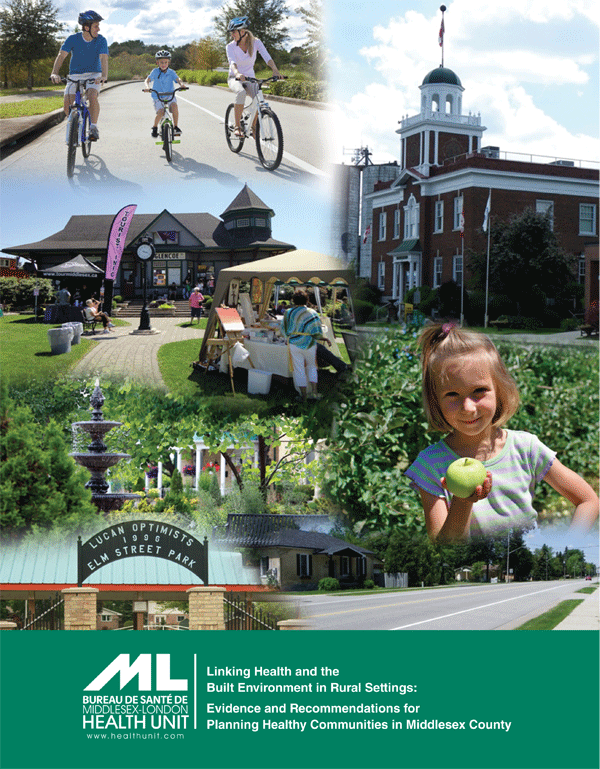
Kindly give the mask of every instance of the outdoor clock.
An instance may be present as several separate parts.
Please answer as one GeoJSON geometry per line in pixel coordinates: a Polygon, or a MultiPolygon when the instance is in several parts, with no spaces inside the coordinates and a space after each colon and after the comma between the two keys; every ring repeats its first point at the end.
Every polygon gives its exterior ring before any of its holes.
{"type": "Polygon", "coordinates": [[[145,261],[151,258],[154,254],[154,249],[152,245],[148,243],[141,243],[137,248],[137,256],[141,259],[145,261]]]}

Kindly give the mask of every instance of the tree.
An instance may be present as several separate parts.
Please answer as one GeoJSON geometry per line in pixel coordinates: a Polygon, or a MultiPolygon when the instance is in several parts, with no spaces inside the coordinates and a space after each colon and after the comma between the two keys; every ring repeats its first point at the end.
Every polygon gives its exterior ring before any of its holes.
{"type": "Polygon", "coordinates": [[[33,63],[56,54],[59,46],[58,35],[63,29],[63,24],[58,21],[57,15],[59,11],[50,0],[6,0],[0,14],[0,37],[4,62],[21,63],[27,66],[28,74],[27,87],[31,90],[33,86],[33,63]]]}
{"type": "Polygon", "coordinates": [[[3,533],[7,536],[20,536],[36,528],[50,529],[57,525],[65,524],[73,528],[97,518],[97,511],[91,500],[91,492],[84,487],[89,476],[83,468],[78,468],[68,453],[68,448],[57,424],[52,421],[45,427],[34,424],[30,410],[26,407],[17,407],[7,396],[5,386],[0,394],[0,520],[3,533]]]}
{"type": "MultiPolygon", "coordinates": [[[[514,313],[529,317],[540,317],[546,309],[546,297],[556,297],[564,286],[573,281],[572,259],[559,246],[548,215],[539,213],[529,208],[506,222],[495,221],[491,229],[489,283],[490,293],[506,296],[516,309],[514,313]]],[[[486,254],[472,254],[470,261],[474,278],[471,286],[480,290],[485,290],[486,254]]]]}
{"type": "Polygon", "coordinates": [[[325,72],[326,62],[326,52],[324,40],[323,21],[323,7],[322,0],[309,0],[308,6],[299,8],[298,12],[306,25],[308,42],[303,48],[304,54],[314,76],[318,79],[324,79],[326,74],[325,72]]]}
{"type": "Polygon", "coordinates": [[[211,71],[222,64],[224,60],[224,53],[222,45],[216,37],[212,36],[207,36],[191,44],[188,49],[187,68],[195,70],[206,70],[211,71]]]}
{"type": "Polygon", "coordinates": [[[243,16],[249,16],[249,28],[255,36],[261,40],[271,55],[278,50],[283,48],[289,37],[288,28],[284,25],[284,21],[288,14],[285,0],[230,0],[214,18],[216,32],[222,40],[229,42],[230,35],[227,29],[229,23],[232,18],[243,16]]]}

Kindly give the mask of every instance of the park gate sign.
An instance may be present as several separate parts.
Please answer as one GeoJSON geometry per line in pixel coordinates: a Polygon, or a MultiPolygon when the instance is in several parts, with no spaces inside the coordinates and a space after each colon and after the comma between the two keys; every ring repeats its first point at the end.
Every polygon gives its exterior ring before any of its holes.
{"type": "Polygon", "coordinates": [[[184,530],[165,522],[140,520],[121,523],[109,527],[97,533],[85,542],[78,538],[78,586],[99,568],[107,564],[130,557],[145,556],[162,558],[187,568],[202,580],[204,585],[208,585],[208,542],[205,536],[203,544],[184,530]]]}

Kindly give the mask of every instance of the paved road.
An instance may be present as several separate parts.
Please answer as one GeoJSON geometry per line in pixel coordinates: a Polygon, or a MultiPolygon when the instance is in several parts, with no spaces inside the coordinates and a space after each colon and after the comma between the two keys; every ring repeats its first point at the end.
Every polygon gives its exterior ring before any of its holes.
{"type": "Polygon", "coordinates": [[[575,591],[588,584],[583,580],[484,585],[409,591],[359,596],[309,596],[299,598],[302,616],[310,620],[312,628],[322,630],[489,630],[512,629],[545,612],[561,601],[572,598],[588,597],[575,591]]]}
{"type": "MultiPolygon", "coordinates": [[[[182,133],[181,143],[174,146],[173,162],[169,164],[160,145],[149,135],[154,116],[150,95],[143,93],[141,81],[108,89],[101,94],[100,141],[94,145],[87,162],[78,151],[76,170],[71,185],[84,193],[98,190],[98,184],[110,185],[110,191],[127,188],[133,191],[154,184],[163,184],[169,181],[213,181],[233,185],[269,177],[273,185],[290,183],[311,184],[326,177],[328,172],[330,111],[302,105],[274,101],[271,105],[281,120],[284,136],[284,159],[276,172],[268,172],[259,163],[254,144],[247,141],[239,154],[232,153],[226,145],[223,122],[226,108],[231,101],[231,94],[227,89],[192,86],[189,91],[178,94],[182,133]]],[[[38,183],[65,182],[66,176],[65,122],[63,122],[7,157],[0,165],[4,185],[31,179],[38,183]]]]}

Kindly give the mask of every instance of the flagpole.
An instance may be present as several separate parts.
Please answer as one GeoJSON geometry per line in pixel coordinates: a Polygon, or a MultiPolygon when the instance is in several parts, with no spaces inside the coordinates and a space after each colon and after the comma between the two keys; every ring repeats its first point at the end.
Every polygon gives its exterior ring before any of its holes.
{"type": "Polygon", "coordinates": [[[487,244],[486,275],[485,302],[485,310],[484,327],[488,328],[488,316],[489,288],[489,277],[490,255],[490,242],[491,224],[490,220],[491,202],[491,187],[489,191],[488,203],[486,207],[486,214],[487,244]]]}
{"type": "Polygon", "coordinates": [[[444,13],[446,10],[446,5],[439,6],[442,13],[442,18],[439,36],[439,43],[442,49],[441,67],[444,67],[444,52],[443,41],[445,29],[444,20],[444,13]]]}
{"type": "Polygon", "coordinates": [[[462,241],[461,248],[462,269],[461,274],[461,300],[460,321],[461,329],[464,325],[464,276],[465,272],[464,255],[464,231],[461,240],[462,241]]]}

